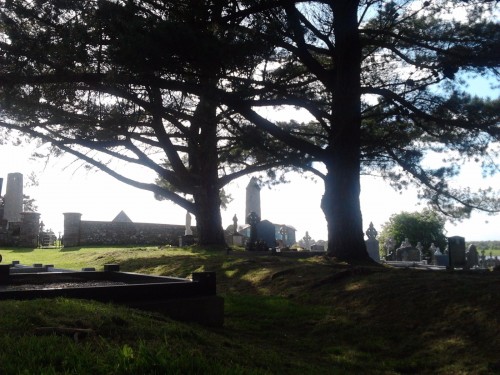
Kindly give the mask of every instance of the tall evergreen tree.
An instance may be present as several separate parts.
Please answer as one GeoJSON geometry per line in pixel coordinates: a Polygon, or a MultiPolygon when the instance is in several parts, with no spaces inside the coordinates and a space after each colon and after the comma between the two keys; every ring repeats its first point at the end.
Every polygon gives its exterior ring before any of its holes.
{"type": "MultiPolygon", "coordinates": [[[[99,2],[100,8],[108,17],[94,17],[95,2],[11,1],[2,11],[4,26],[1,85],[3,125],[24,124],[28,133],[35,125],[66,124],[43,136],[52,141],[60,133],[66,136],[56,146],[69,151],[69,144],[89,145],[89,134],[100,134],[92,139],[91,148],[119,141],[115,146],[131,145],[135,158],[127,155],[129,161],[155,165],[160,175],[171,178],[172,185],[189,174],[189,166],[181,156],[170,159],[172,153],[190,149],[185,126],[196,118],[203,122],[215,116],[239,114],[255,125],[264,140],[272,136],[298,157],[307,157],[324,165],[324,170],[314,170],[326,183],[322,204],[329,230],[329,254],[343,260],[368,259],[363,239],[360,199],[360,173],[376,170],[397,185],[404,185],[406,179],[418,183],[425,198],[442,211],[459,217],[474,208],[497,212],[499,203],[494,195],[455,190],[447,179],[457,173],[462,156],[454,156],[452,151],[473,159],[493,152],[498,136],[499,100],[487,101],[469,97],[460,91],[463,73],[486,74],[499,66],[499,26],[494,21],[494,2],[485,0],[419,1],[267,1],[169,3],[156,1],[99,2]],[[259,107],[274,107],[288,105],[305,109],[316,120],[311,125],[285,127],[260,115],[259,107]],[[160,145],[173,169],[158,167],[146,153],[137,153],[136,139],[145,140],[144,144],[160,145]],[[445,153],[449,160],[443,168],[426,168],[422,162],[429,151],[445,153]],[[186,29],[184,22],[163,22],[173,9],[189,13],[194,26],[186,29]],[[125,124],[127,129],[139,129],[140,133],[116,133],[125,124]],[[162,124],[160,143],[153,141],[162,124]],[[267,58],[268,45],[275,46],[274,53],[267,58]],[[77,130],[71,140],[63,131],[77,130]],[[192,104],[187,114],[181,105],[187,102],[192,104]],[[104,117],[111,126],[102,126],[104,117]],[[83,22],[89,15],[93,21],[83,22]]],[[[279,153],[275,160],[292,164],[279,153]]],[[[116,149],[106,149],[109,155],[116,156],[116,149]]],[[[494,172],[495,162],[484,165],[494,172]]],[[[191,207],[188,201],[178,200],[182,206],[191,207]]],[[[135,184],[155,191],[161,188],[135,184]]],[[[229,123],[235,124],[234,117],[225,117],[229,123]]]]}
{"type": "MultiPolygon", "coordinates": [[[[3,3],[0,13],[2,24],[0,48],[1,59],[0,84],[2,126],[52,144],[56,153],[62,151],[72,154],[123,182],[139,188],[152,191],[156,196],[173,201],[196,216],[197,232],[200,244],[225,244],[220,212],[220,191],[225,184],[242,175],[286,163],[281,158],[269,157],[264,153],[251,153],[247,143],[249,130],[244,121],[211,97],[210,92],[219,88],[234,90],[228,77],[237,76],[241,80],[252,75],[261,56],[270,50],[265,43],[254,41],[249,34],[238,33],[237,26],[242,21],[222,22],[221,17],[234,11],[237,2],[217,1],[166,2],[162,1],[80,1],[76,2],[15,0],[3,3]],[[112,160],[120,160],[153,170],[165,184],[157,184],[113,168],[112,160]],[[191,87],[201,88],[194,93],[191,87]]],[[[264,136],[260,131],[250,130],[259,143],[264,143],[264,136]]],[[[239,89],[244,89],[244,84],[239,83],[239,89]]]]}
{"type": "Polygon", "coordinates": [[[331,0],[321,1],[265,3],[257,2],[241,11],[240,16],[262,18],[269,24],[268,29],[281,36],[275,57],[279,63],[265,65],[266,69],[255,87],[263,87],[268,94],[253,101],[238,102],[234,105],[250,121],[292,147],[310,155],[327,169],[315,172],[324,179],[325,189],[322,204],[328,226],[329,254],[343,260],[368,259],[364,244],[360,200],[360,174],[367,172],[380,175],[399,188],[413,182],[419,186],[422,198],[428,199],[434,208],[454,217],[465,217],[473,208],[496,213],[500,208],[497,195],[492,189],[477,192],[453,187],[448,180],[459,172],[460,164],[466,159],[481,158],[485,168],[492,172],[497,171],[496,154],[499,136],[500,99],[485,100],[462,93],[465,74],[486,76],[493,80],[498,79],[498,66],[500,62],[500,28],[495,19],[495,1],[367,1],[331,0]],[[315,118],[315,123],[291,132],[259,115],[255,108],[287,104],[302,108],[315,118]],[[436,168],[425,166],[424,159],[431,153],[440,153],[446,158],[444,166],[436,168]]]}

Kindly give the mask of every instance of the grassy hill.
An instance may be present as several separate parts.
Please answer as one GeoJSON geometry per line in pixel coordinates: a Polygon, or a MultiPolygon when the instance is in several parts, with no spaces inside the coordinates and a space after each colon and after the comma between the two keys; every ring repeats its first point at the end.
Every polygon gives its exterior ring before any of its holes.
{"type": "Polygon", "coordinates": [[[0,374],[35,373],[116,374],[459,374],[485,374],[500,373],[500,272],[440,272],[338,264],[325,257],[298,259],[275,256],[254,257],[236,252],[230,255],[198,249],[163,249],[146,247],[142,248],[99,248],[50,250],[12,249],[0,250],[6,264],[19,259],[23,264],[41,263],[76,269],[86,266],[100,268],[106,263],[120,263],[121,270],[184,277],[196,271],[216,271],[218,281],[218,293],[225,297],[225,324],[223,328],[210,328],[173,321],[164,316],[97,302],[69,300],[8,301],[0,303],[0,374]]]}

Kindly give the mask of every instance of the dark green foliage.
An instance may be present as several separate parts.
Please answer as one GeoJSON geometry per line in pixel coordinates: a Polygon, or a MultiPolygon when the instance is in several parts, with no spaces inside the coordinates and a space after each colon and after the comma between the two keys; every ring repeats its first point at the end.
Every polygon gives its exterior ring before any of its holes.
{"type": "Polygon", "coordinates": [[[306,127],[301,127],[294,132],[281,133],[265,121],[255,122],[292,147],[307,153],[326,167],[315,172],[325,180],[325,194],[322,205],[328,222],[330,254],[342,258],[362,257],[357,200],[359,196],[359,173],[379,175],[398,190],[416,184],[421,198],[427,200],[435,210],[456,219],[468,217],[473,209],[494,213],[500,209],[498,194],[490,189],[473,191],[467,187],[454,186],[452,180],[459,172],[464,161],[481,160],[487,173],[498,170],[495,160],[498,152],[500,100],[472,97],[462,91],[466,86],[463,77],[485,76],[495,82],[500,59],[498,51],[500,28],[492,15],[495,2],[484,1],[420,2],[386,1],[352,2],[339,0],[326,3],[310,3],[305,7],[284,5],[280,12],[275,9],[265,14],[264,19],[274,23],[282,36],[280,58],[286,61],[274,70],[267,81],[277,84],[276,95],[286,97],[288,102],[307,110],[321,128],[323,136],[319,137],[306,127]],[[460,17],[449,16],[460,9],[460,17]],[[436,162],[428,163],[430,155],[436,162]]]}
{"type": "MultiPolygon", "coordinates": [[[[237,11],[237,2],[202,1],[189,4],[175,2],[135,2],[93,1],[67,2],[41,1],[35,2],[9,1],[0,10],[2,23],[2,68],[0,80],[0,106],[2,113],[1,126],[54,145],[53,152],[66,152],[80,158],[90,167],[98,168],[125,183],[150,191],[160,198],[170,200],[196,215],[199,243],[224,245],[220,214],[221,190],[226,184],[243,175],[279,166],[285,168],[288,163],[278,157],[278,153],[251,152],[244,131],[245,121],[223,105],[214,93],[217,88],[224,86],[229,90],[244,90],[249,85],[245,81],[254,74],[259,61],[272,50],[273,46],[240,28],[240,21],[224,22],[221,17],[237,11]],[[158,184],[114,167],[116,160],[146,168],[156,173],[162,183],[158,184]]],[[[268,146],[280,146],[278,141],[267,140],[268,146]]],[[[276,147],[282,155],[286,155],[286,147],[276,147]]]]}
{"type": "Polygon", "coordinates": [[[435,212],[431,210],[427,209],[420,212],[404,212],[392,215],[389,220],[383,226],[379,238],[382,247],[389,238],[395,239],[396,248],[407,238],[414,247],[419,241],[423,247],[423,253],[427,256],[431,255],[428,250],[432,243],[439,248],[443,252],[447,246],[447,239],[444,228],[446,220],[435,212]]]}
{"type": "MultiPolygon", "coordinates": [[[[359,199],[361,173],[377,174],[399,190],[413,184],[434,209],[453,218],[467,217],[474,208],[492,213],[500,210],[497,193],[491,189],[475,191],[454,185],[450,179],[458,174],[464,161],[482,160],[485,173],[497,172],[500,100],[475,98],[464,93],[464,77],[486,77],[494,81],[498,78],[500,27],[493,17],[496,3],[488,0],[384,1],[333,0],[325,2],[179,1],[36,1],[7,1],[0,14],[5,42],[1,43],[0,101],[3,126],[37,137],[100,168],[124,182],[151,191],[195,213],[203,227],[197,233],[222,233],[219,223],[208,225],[212,214],[218,222],[219,190],[229,181],[246,173],[293,166],[314,172],[326,184],[322,204],[329,231],[329,254],[343,260],[367,260],[359,199]],[[107,165],[113,157],[153,169],[166,184],[160,186],[121,175],[107,165]],[[283,123],[263,116],[260,108],[275,108],[281,106],[307,111],[313,121],[283,123]],[[430,156],[443,161],[440,166],[426,161],[430,156]],[[99,151],[90,159],[81,149],[99,151]]],[[[271,172],[269,177],[281,180],[271,172]]]]}

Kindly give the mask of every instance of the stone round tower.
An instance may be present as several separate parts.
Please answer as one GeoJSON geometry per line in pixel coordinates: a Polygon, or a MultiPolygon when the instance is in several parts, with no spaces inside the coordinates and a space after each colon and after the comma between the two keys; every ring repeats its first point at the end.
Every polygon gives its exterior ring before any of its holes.
{"type": "Polygon", "coordinates": [[[252,177],[249,183],[246,188],[246,203],[245,220],[251,212],[255,212],[261,219],[261,214],[260,191],[260,187],[256,178],[252,177]]]}
{"type": "Polygon", "coordinates": [[[4,209],[3,218],[9,222],[21,222],[21,214],[23,211],[23,175],[20,173],[9,173],[7,177],[6,193],[4,199],[4,209]]]}

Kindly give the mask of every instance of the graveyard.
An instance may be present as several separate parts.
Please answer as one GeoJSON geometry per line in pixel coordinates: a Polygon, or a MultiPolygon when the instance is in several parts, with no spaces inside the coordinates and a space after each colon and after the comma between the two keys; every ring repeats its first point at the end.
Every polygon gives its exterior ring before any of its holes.
{"type": "Polygon", "coordinates": [[[1,352],[2,373],[121,373],[125,374],[148,373],[218,374],[225,373],[264,374],[399,373],[446,374],[490,374],[500,371],[500,364],[497,354],[500,349],[499,312],[500,272],[490,270],[449,270],[437,271],[376,265],[372,266],[337,263],[327,257],[292,258],[275,254],[251,256],[243,249],[229,253],[195,247],[115,247],[51,249],[0,248],[4,265],[16,260],[24,264],[49,263],[75,270],[87,265],[101,272],[108,263],[120,264],[121,271],[152,275],[188,278],[195,272],[214,271],[217,277],[217,294],[224,298],[224,326],[211,327],[192,322],[182,322],[161,314],[118,305],[87,300],[62,298],[25,301],[5,300],[0,304],[1,352]]]}
{"type": "Polygon", "coordinates": [[[226,231],[227,248],[208,249],[196,245],[196,231],[187,212],[183,224],[134,223],[123,210],[111,221],[87,221],[77,212],[64,213],[64,234],[58,241],[44,230],[39,213],[22,211],[22,174],[8,175],[7,191],[3,199],[0,238],[0,326],[2,330],[0,364],[2,374],[32,373],[125,374],[150,373],[213,374],[227,373],[258,374],[347,374],[358,373],[487,374],[500,371],[500,363],[496,354],[500,350],[499,311],[500,273],[499,250],[480,249],[459,236],[449,237],[447,247],[441,250],[433,245],[428,249],[406,239],[400,245],[391,239],[382,244],[377,240],[378,232],[371,222],[365,233],[367,251],[374,263],[341,263],[326,255],[324,247],[310,244],[307,231],[300,251],[289,247],[296,242],[295,229],[291,224],[275,223],[261,215],[259,184],[252,178],[248,185],[243,225],[236,215],[226,231]]]}
{"type": "Polygon", "coordinates": [[[477,213],[500,213],[499,179],[500,129],[498,1],[259,1],[255,2],[81,1],[18,1],[1,1],[0,144],[31,154],[29,160],[10,149],[0,154],[4,167],[19,170],[0,177],[0,374],[303,374],[500,374],[500,249],[467,240],[497,238],[499,225],[470,215],[477,213]],[[426,205],[440,220],[410,221],[390,232],[382,220],[393,211],[426,205]],[[273,200],[260,200],[261,188],[293,183],[280,208],[273,200]],[[23,189],[36,186],[43,175],[44,186],[39,213],[34,196],[24,194],[23,189]],[[104,173],[94,184],[68,175],[104,173]],[[477,226],[444,227],[445,222],[473,219],[477,226]],[[238,181],[247,177],[245,210],[238,181]],[[129,218],[127,208],[134,208],[141,221],[129,218]],[[221,209],[234,206],[232,221],[221,209]],[[152,200],[169,202],[162,206],[145,204],[152,200]],[[385,194],[389,186],[401,199],[385,194]],[[228,207],[236,190],[238,203],[228,207]]]}

